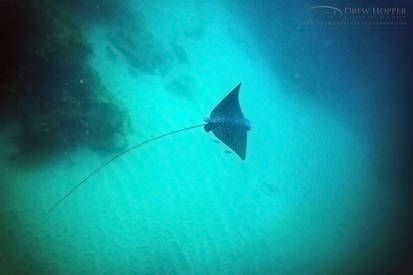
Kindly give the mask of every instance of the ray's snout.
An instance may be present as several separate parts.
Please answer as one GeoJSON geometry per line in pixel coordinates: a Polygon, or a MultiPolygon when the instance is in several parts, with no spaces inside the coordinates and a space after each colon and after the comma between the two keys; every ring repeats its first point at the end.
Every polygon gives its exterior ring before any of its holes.
{"type": "Polygon", "coordinates": [[[251,125],[249,120],[247,119],[245,119],[245,126],[247,130],[247,131],[251,130],[251,125]]]}
{"type": "Polygon", "coordinates": [[[205,121],[206,123],[204,126],[205,131],[208,132],[212,130],[212,125],[211,121],[209,117],[207,117],[204,119],[204,123],[205,121]]]}
{"type": "Polygon", "coordinates": [[[213,124],[210,122],[208,122],[208,123],[204,125],[204,128],[206,132],[208,132],[212,130],[213,128],[213,124]]]}

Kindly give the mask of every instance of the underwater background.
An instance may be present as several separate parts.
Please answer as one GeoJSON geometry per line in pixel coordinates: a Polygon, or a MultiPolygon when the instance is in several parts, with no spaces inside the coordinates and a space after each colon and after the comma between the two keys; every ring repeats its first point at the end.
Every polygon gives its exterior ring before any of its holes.
{"type": "Polygon", "coordinates": [[[131,0],[1,0],[0,8],[0,274],[413,274],[412,199],[413,167],[412,146],[412,89],[411,1],[344,1],[219,0],[215,1],[131,0]],[[202,123],[219,101],[240,82],[240,106],[253,127],[248,136],[246,160],[242,160],[212,135],[200,128],[166,137],[144,145],[118,159],[93,176],[51,213],[49,209],[91,171],[126,148],[167,132],[202,123]]]}

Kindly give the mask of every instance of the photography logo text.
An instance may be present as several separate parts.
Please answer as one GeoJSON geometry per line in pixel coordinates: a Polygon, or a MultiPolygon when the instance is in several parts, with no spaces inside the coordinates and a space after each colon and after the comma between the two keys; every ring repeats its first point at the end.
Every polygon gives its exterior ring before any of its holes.
{"type": "Polygon", "coordinates": [[[388,25],[407,25],[407,8],[403,7],[346,7],[342,8],[331,6],[313,6],[305,10],[305,20],[304,24],[309,25],[363,25],[375,25],[379,26],[388,25]]]}

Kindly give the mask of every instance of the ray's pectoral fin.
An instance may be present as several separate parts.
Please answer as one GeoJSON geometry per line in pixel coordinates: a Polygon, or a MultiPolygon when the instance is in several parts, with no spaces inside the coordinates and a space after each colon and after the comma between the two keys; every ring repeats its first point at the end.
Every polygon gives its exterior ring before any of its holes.
{"type": "Polygon", "coordinates": [[[239,126],[234,126],[230,127],[220,126],[213,130],[214,135],[235,152],[240,158],[244,160],[246,155],[247,132],[246,128],[239,126]]]}
{"type": "Polygon", "coordinates": [[[207,124],[203,127],[207,132],[212,131],[216,137],[230,148],[244,160],[246,155],[247,131],[251,129],[249,122],[244,116],[241,110],[238,97],[241,84],[240,82],[211,112],[210,118],[206,120],[207,124]]]}

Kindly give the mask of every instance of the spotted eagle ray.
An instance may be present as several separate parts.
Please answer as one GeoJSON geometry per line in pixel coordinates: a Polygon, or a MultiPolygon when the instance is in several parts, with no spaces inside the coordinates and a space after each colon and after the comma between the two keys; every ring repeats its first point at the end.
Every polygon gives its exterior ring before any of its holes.
{"type": "Polygon", "coordinates": [[[76,185],[67,193],[49,210],[49,214],[54,210],[66,199],[84,183],[90,178],[110,163],[138,147],[164,137],[203,126],[206,132],[212,131],[214,135],[231,149],[243,160],[245,159],[246,155],[247,133],[251,128],[249,121],[244,116],[241,110],[238,97],[241,84],[240,83],[215,107],[211,113],[209,118],[206,118],[204,123],[172,131],[149,139],[133,146],[119,153],[98,167],[89,174],[80,182],[76,185]]]}

